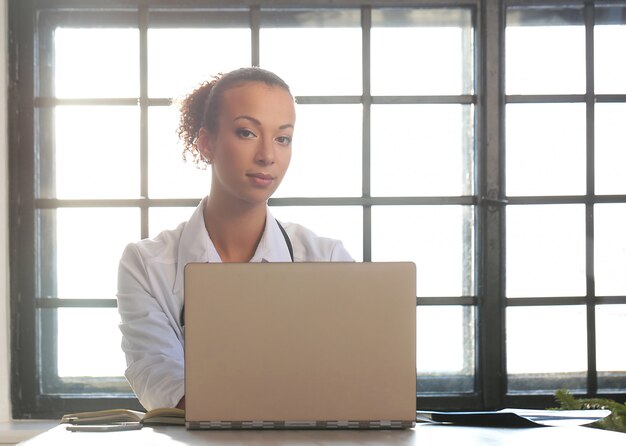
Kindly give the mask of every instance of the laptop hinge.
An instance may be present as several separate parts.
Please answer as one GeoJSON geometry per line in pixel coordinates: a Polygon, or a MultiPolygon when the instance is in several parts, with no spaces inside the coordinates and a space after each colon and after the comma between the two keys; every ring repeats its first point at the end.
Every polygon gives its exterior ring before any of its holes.
{"type": "Polygon", "coordinates": [[[205,422],[191,421],[185,422],[188,429],[275,429],[403,429],[415,427],[415,421],[385,420],[368,421],[354,420],[318,421],[259,421],[209,421],[205,422]]]}

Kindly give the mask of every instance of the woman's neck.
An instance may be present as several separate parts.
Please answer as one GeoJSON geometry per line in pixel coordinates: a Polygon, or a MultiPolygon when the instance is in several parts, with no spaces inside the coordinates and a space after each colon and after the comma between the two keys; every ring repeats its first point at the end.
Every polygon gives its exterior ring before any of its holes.
{"type": "Polygon", "coordinates": [[[231,200],[227,202],[223,202],[215,197],[209,196],[204,212],[205,227],[219,255],[223,262],[248,262],[253,256],[261,239],[265,227],[266,215],[266,204],[254,206],[239,205],[231,200]]]}

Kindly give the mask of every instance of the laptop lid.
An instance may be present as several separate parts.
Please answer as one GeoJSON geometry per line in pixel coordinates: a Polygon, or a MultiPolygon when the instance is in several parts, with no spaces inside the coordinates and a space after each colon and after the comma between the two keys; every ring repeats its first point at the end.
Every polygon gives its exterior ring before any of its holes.
{"type": "Polygon", "coordinates": [[[288,427],[330,428],[343,427],[369,428],[410,427],[414,425],[416,407],[415,264],[406,262],[373,263],[337,262],[310,263],[208,263],[187,265],[185,271],[185,375],[186,423],[189,428],[275,428],[288,427]]]}

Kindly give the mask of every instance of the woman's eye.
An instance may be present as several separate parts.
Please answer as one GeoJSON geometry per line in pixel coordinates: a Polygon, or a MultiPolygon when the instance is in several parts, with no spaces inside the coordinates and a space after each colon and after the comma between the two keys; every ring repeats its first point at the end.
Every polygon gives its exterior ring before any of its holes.
{"type": "Polygon", "coordinates": [[[239,136],[246,139],[254,138],[256,136],[252,131],[245,129],[238,129],[236,132],[238,136],[239,136]]]}
{"type": "Polygon", "coordinates": [[[280,136],[276,138],[276,141],[280,144],[287,145],[291,144],[292,140],[292,138],[288,136],[280,136]]]}

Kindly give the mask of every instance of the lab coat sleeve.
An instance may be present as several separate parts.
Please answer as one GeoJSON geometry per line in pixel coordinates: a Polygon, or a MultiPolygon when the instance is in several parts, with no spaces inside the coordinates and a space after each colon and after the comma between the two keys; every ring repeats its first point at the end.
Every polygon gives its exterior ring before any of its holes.
{"type": "Polygon", "coordinates": [[[175,407],[184,394],[184,352],[183,341],[176,335],[176,330],[181,330],[172,323],[172,311],[165,308],[163,298],[159,301],[151,289],[148,269],[136,245],[132,244],[126,248],[120,261],[118,275],[118,308],[121,318],[120,328],[122,333],[122,348],[126,356],[127,368],[125,375],[129,383],[142,405],[148,410],[160,407],[175,407]]]}

